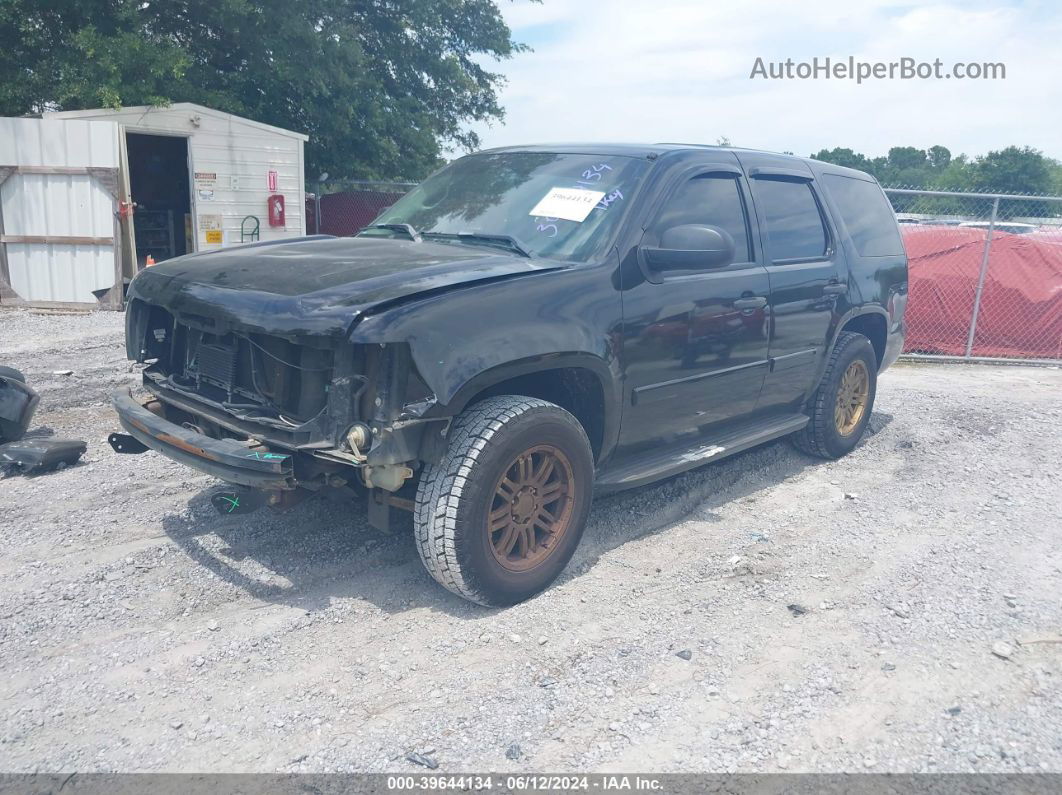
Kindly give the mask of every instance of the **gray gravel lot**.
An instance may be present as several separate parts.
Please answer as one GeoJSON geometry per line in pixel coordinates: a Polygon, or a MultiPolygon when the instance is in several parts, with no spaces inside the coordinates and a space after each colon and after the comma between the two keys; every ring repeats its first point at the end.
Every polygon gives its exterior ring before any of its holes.
{"type": "Polygon", "coordinates": [[[882,378],[870,437],[844,461],[819,463],[778,442],[658,485],[596,501],[583,545],[560,582],[541,597],[507,610],[485,610],[454,597],[429,580],[407,535],[382,536],[367,528],[359,506],[311,499],[285,514],[263,512],[229,520],[214,514],[207,500],[217,482],[155,454],[118,457],[104,442],[116,425],[106,399],[113,388],[138,379],[124,358],[120,314],[53,315],[0,311],[0,363],[22,368],[43,397],[34,427],[90,443],[82,464],[57,473],[0,480],[0,771],[425,771],[406,757],[413,752],[447,770],[806,771],[1062,771],[1062,399],[1062,370],[1015,367],[897,366],[882,378]]]}

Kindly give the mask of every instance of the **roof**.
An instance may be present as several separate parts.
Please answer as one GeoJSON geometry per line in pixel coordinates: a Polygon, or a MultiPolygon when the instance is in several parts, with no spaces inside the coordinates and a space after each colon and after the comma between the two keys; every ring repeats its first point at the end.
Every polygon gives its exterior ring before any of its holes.
{"type": "Polygon", "coordinates": [[[559,143],[520,145],[500,147],[481,151],[490,153],[505,152],[533,152],[614,155],[636,157],[658,156],[667,152],[695,149],[730,149],[730,147],[723,147],[703,145],[667,144],[611,143],[605,142],[561,142],[559,143]]]}
{"type": "Polygon", "coordinates": [[[653,158],[673,153],[684,153],[709,150],[739,154],[753,152],[772,155],[811,164],[814,173],[831,173],[858,176],[865,179],[873,179],[870,175],[858,170],[832,164],[828,162],[794,155],[740,147],[703,144],[671,143],[638,144],[634,143],[604,143],[571,142],[565,143],[522,145],[502,147],[482,151],[488,153],[513,152],[528,152],[559,153],[625,156],[639,158],[653,158]]]}
{"type": "Polygon", "coordinates": [[[145,114],[175,110],[193,111],[200,114],[213,116],[219,118],[234,119],[262,130],[299,139],[305,142],[309,140],[308,135],[253,120],[249,118],[188,102],[181,102],[163,106],[124,106],[117,108],[104,108],[49,112],[42,114],[43,118],[97,118],[104,116],[138,111],[145,114]]]}

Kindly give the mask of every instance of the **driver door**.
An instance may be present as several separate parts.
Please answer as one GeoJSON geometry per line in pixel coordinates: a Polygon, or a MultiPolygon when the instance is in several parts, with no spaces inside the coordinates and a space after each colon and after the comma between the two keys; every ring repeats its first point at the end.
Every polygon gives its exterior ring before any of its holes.
{"type": "Polygon", "coordinates": [[[712,269],[657,272],[645,270],[646,279],[624,291],[623,354],[629,400],[623,419],[621,446],[630,449],[704,434],[720,424],[753,412],[768,368],[767,271],[753,241],[748,187],[738,165],[708,163],[679,175],[646,229],[642,246],[658,246],[666,230],[685,224],[703,224],[725,230],[734,241],[734,261],[712,269]]]}

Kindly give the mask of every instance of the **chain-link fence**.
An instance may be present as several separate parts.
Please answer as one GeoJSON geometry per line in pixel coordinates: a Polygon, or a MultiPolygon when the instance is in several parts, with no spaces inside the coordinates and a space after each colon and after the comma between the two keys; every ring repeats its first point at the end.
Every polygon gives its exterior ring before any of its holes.
{"type": "Polygon", "coordinates": [[[385,209],[410,190],[417,183],[344,180],[307,185],[306,213],[308,234],[320,233],[341,236],[355,235],[369,224],[385,209]]]}
{"type": "Polygon", "coordinates": [[[896,211],[909,260],[906,355],[1057,362],[1062,359],[1062,197],[946,192],[889,188],[885,189],[896,211]]]}

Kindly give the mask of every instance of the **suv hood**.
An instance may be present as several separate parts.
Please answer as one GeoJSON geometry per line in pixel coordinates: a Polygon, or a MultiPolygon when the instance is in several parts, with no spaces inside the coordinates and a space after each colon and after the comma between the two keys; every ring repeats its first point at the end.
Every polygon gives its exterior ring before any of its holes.
{"type": "Polygon", "coordinates": [[[566,267],[556,262],[531,259],[482,246],[374,238],[346,238],[312,237],[277,243],[269,242],[183,256],[140,271],[129,287],[129,297],[164,307],[171,312],[211,318],[220,325],[283,336],[344,334],[361,315],[376,307],[423,294],[467,284],[566,267]]]}

